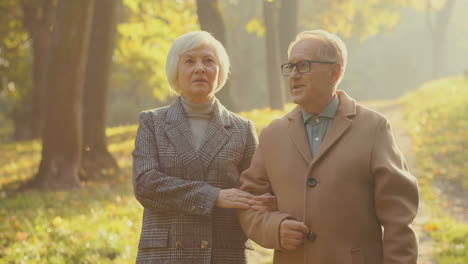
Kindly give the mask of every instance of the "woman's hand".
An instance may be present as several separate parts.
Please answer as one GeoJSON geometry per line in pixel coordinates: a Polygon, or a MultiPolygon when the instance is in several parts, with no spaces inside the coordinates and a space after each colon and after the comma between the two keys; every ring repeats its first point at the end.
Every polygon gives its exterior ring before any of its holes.
{"type": "Polygon", "coordinates": [[[264,193],[264,194],[257,196],[253,196],[250,201],[251,210],[252,209],[263,212],[267,212],[276,211],[278,210],[277,203],[277,198],[271,194],[269,193],[264,193]]]}
{"type": "Polygon", "coordinates": [[[216,206],[220,208],[230,208],[249,209],[251,208],[250,204],[252,197],[255,197],[253,195],[247,192],[245,192],[241,190],[233,188],[229,189],[225,189],[220,191],[216,202],[216,206]]]}
{"type": "Polygon", "coordinates": [[[261,195],[255,196],[247,192],[237,189],[233,188],[231,189],[225,189],[220,191],[216,202],[216,206],[220,208],[232,208],[247,209],[251,209],[263,212],[277,211],[277,201],[276,197],[269,193],[266,193],[261,195]]]}

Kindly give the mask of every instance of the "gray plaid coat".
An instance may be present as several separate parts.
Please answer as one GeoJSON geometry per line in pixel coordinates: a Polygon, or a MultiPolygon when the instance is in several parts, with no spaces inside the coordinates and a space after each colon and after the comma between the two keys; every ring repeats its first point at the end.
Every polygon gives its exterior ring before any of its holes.
{"type": "Polygon", "coordinates": [[[133,154],[133,185],[136,198],[144,207],[142,230],[138,250],[137,263],[246,263],[245,251],[247,239],[239,225],[235,209],[222,209],[214,206],[220,189],[239,188],[239,176],[242,171],[249,167],[252,156],[258,143],[254,126],[251,122],[227,110],[216,100],[211,120],[200,149],[196,151],[191,141],[191,132],[189,122],[185,115],[181,101],[178,97],[173,104],[167,107],[141,112],[139,119],[139,125],[133,154]]]}

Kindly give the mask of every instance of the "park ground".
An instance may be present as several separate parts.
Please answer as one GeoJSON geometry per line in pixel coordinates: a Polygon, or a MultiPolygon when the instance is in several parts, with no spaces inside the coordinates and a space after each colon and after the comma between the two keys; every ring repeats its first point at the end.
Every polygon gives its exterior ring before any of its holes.
{"type": "MultiPolygon", "coordinates": [[[[39,141],[0,144],[0,263],[134,263],[141,224],[142,207],[133,197],[131,182],[131,153],[137,125],[110,128],[107,132],[109,148],[118,161],[120,169],[109,173],[112,177],[98,182],[85,182],[81,188],[69,191],[40,192],[36,191],[16,192],[16,188],[36,172],[40,159],[41,146],[39,141]]],[[[411,170],[418,180],[421,196],[421,206],[413,226],[418,234],[420,246],[419,264],[467,264],[468,260],[467,190],[468,186],[466,149],[468,141],[468,78],[450,78],[427,83],[415,91],[395,100],[360,102],[388,116],[391,122],[396,142],[406,157],[411,170]]],[[[254,121],[258,132],[273,119],[283,115],[284,111],[273,111],[266,108],[240,113],[254,121]]],[[[258,264],[271,263],[272,251],[255,245],[255,251],[249,251],[249,263],[258,264]]]]}

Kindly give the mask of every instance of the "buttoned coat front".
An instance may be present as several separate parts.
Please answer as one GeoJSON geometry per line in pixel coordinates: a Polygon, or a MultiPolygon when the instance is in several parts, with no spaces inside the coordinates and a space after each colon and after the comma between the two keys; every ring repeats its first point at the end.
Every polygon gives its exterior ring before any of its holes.
{"type": "Polygon", "coordinates": [[[241,189],[256,194],[271,192],[277,196],[279,212],[260,213],[250,210],[240,210],[241,225],[248,237],[265,247],[275,248],[274,263],[285,264],[295,263],[324,264],[416,264],[418,252],[416,235],[410,226],[417,212],[418,204],[418,192],[416,180],[408,171],[403,157],[396,145],[387,118],[358,104],[343,92],[338,90],[340,104],[335,118],[323,141],[316,156],[312,157],[300,109],[299,106],[285,116],[274,121],[261,131],[259,144],[252,160],[251,166],[241,176],[241,189]],[[279,225],[287,217],[303,222],[310,230],[303,246],[296,250],[288,251],[281,248],[279,240],[279,225]]]}
{"type": "Polygon", "coordinates": [[[133,180],[135,196],[144,208],[142,230],[138,250],[137,263],[245,263],[245,247],[246,237],[240,228],[235,209],[223,209],[214,207],[220,189],[239,188],[239,174],[249,166],[257,141],[255,130],[251,122],[227,110],[216,99],[211,119],[203,141],[198,151],[194,149],[191,138],[190,124],[186,118],[180,97],[171,106],[142,112],[139,119],[140,124],[138,130],[133,153],[134,161],[134,173],[133,180]]]}

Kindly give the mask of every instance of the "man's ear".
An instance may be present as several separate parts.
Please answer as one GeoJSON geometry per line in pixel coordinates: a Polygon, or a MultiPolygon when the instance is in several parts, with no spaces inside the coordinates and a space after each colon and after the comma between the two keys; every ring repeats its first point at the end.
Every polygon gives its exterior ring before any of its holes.
{"type": "Polygon", "coordinates": [[[332,70],[330,74],[333,82],[336,83],[340,77],[342,73],[342,66],[339,64],[334,64],[332,70]]]}

